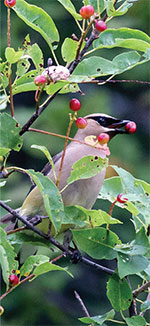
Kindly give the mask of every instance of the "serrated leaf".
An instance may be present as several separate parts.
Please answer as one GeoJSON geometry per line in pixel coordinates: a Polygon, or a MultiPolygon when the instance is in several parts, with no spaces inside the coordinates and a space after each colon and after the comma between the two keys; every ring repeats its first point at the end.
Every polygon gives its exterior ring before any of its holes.
{"type": "Polygon", "coordinates": [[[128,326],[146,326],[146,319],[145,321],[144,317],[140,316],[134,316],[130,318],[129,317],[125,318],[125,320],[128,326]]]}
{"type": "Polygon", "coordinates": [[[36,256],[31,256],[27,258],[23,265],[21,267],[20,272],[20,276],[23,276],[24,274],[31,273],[36,265],[37,266],[38,266],[44,263],[45,262],[49,262],[49,257],[42,255],[34,255],[36,256]]]}
{"type": "Polygon", "coordinates": [[[115,272],[110,278],[107,284],[107,296],[113,308],[117,311],[124,310],[128,309],[131,304],[132,300],[132,292],[130,288],[126,279],[125,278],[121,280],[117,274],[115,272]]]}
{"type": "Polygon", "coordinates": [[[79,179],[86,179],[96,175],[105,168],[106,168],[108,164],[108,160],[107,158],[103,159],[101,157],[88,155],[88,156],[82,158],[73,164],[71,174],[67,180],[67,184],[70,184],[75,181],[79,179]]]}
{"type": "Polygon", "coordinates": [[[64,218],[64,207],[63,203],[62,198],[56,186],[48,177],[43,175],[42,173],[33,171],[34,170],[27,170],[27,172],[30,175],[37,186],[43,198],[45,209],[56,231],[56,233],[60,230],[62,222],[64,218]]]}
{"type": "Polygon", "coordinates": [[[34,5],[29,5],[26,1],[22,0],[17,0],[16,3],[15,7],[13,7],[13,9],[19,17],[20,18],[29,26],[41,34],[51,49],[52,47],[52,43],[54,42],[58,42],[59,40],[59,36],[58,31],[51,17],[42,9],[34,5]]]}
{"type": "Polygon", "coordinates": [[[95,316],[91,317],[86,317],[78,318],[80,321],[86,324],[93,323],[95,323],[99,325],[102,325],[106,320],[113,319],[115,315],[115,312],[113,308],[112,310],[111,310],[108,312],[102,315],[95,316]]]}
{"type": "Polygon", "coordinates": [[[120,28],[118,29],[108,29],[101,33],[100,34],[99,38],[97,39],[93,42],[93,46],[95,49],[106,48],[110,48],[119,47],[131,49],[145,52],[149,47],[150,49],[150,37],[145,33],[141,31],[135,29],[125,28],[120,28]]]}
{"type": "Polygon", "coordinates": [[[4,148],[1,150],[5,152],[5,155],[9,150],[10,149],[14,149],[12,150],[18,151],[21,149],[23,141],[22,137],[19,136],[19,131],[20,133],[21,128],[18,124],[18,122],[8,114],[6,113],[4,113],[0,114],[0,128],[1,132],[0,143],[0,147],[4,148]],[[5,150],[6,148],[6,152],[5,150]]]}
{"type": "Polygon", "coordinates": [[[65,62],[69,63],[74,60],[78,46],[78,42],[73,40],[70,38],[66,38],[63,43],[62,46],[61,51],[63,59],[65,62]]]}
{"type": "Polygon", "coordinates": [[[82,16],[81,18],[80,14],[77,13],[75,8],[71,1],[69,0],[57,0],[58,2],[62,4],[67,11],[76,19],[78,20],[82,20],[82,16]]]}
{"type": "Polygon", "coordinates": [[[11,245],[9,241],[8,241],[6,237],[6,233],[1,227],[0,230],[0,262],[2,270],[3,277],[4,281],[7,285],[8,287],[9,283],[9,276],[11,273],[13,269],[17,269],[17,261],[15,260],[16,254],[14,251],[14,249],[11,245]]]}
{"type": "Polygon", "coordinates": [[[97,259],[113,259],[117,256],[116,255],[115,251],[113,250],[114,246],[118,243],[121,243],[117,235],[111,231],[101,227],[97,228],[90,229],[76,230],[72,230],[74,241],[77,242],[77,245],[90,256],[97,259]]]}
{"type": "Polygon", "coordinates": [[[126,254],[120,253],[118,253],[118,271],[120,278],[122,278],[126,276],[126,275],[130,275],[135,274],[139,272],[144,271],[145,269],[148,265],[149,264],[148,259],[140,255],[134,255],[134,256],[126,254]]]}
{"type": "Polygon", "coordinates": [[[5,56],[8,62],[12,64],[13,64],[19,61],[19,60],[22,56],[24,52],[23,51],[23,50],[16,51],[12,48],[11,47],[7,47],[5,51],[5,56]]]}
{"type": "Polygon", "coordinates": [[[36,267],[34,271],[34,275],[35,275],[33,279],[32,280],[34,279],[38,276],[46,273],[52,271],[61,271],[65,272],[72,277],[73,277],[72,275],[69,271],[68,272],[66,268],[63,268],[57,265],[55,265],[49,262],[44,262],[46,263],[43,263],[36,267]]]}

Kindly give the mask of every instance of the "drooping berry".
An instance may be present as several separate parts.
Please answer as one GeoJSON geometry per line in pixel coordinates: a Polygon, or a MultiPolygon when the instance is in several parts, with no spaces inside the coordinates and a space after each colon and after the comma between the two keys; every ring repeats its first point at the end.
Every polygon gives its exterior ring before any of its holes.
{"type": "Polygon", "coordinates": [[[44,86],[46,82],[47,81],[45,76],[39,75],[34,78],[34,83],[38,86],[44,86]]]}
{"type": "Polygon", "coordinates": [[[4,3],[6,7],[12,7],[16,5],[16,0],[5,0],[4,3]]]}
{"type": "Polygon", "coordinates": [[[80,15],[81,15],[83,19],[87,19],[91,17],[94,13],[95,12],[93,6],[91,5],[88,5],[81,7],[80,11],[80,15]]]}
{"type": "Polygon", "coordinates": [[[118,193],[117,200],[119,203],[124,203],[129,200],[123,196],[126,196],[122,193],[120,193],[119,195],[118,193]]]}
{"type": "Polygon", "coordinates": [[[102,20],[96,20],[95,24],[95,28],[99,31],[101,32],[107,29],[107,27],[106,23],[102,20]]]}
{"type": "Polygon", "coordinates": [[[102,133],[98,135],[100,136],[97,137],[98,142],[102,145],[106,144],[106,142],[107,144],[110,138],[110,136],[106,133],[102,133]]]}
{"type": "Polygon", "coordinates": [[[125,125],[125,130],[129,132],[127,133],[134,133],[136,130],[136,123],[131,121],[129,122],[125,125]]]}
{"type": "Polygon", "coordinates": [[[82,129],[84,129],[87,125],[87,120],[81,117],[77,118],[77,120],[75,122],[75,123],[77,127],[77,128],[82,129]]]}
{"type": "Polygon", "coordinates": [[[9,277],[9,284],[10,286],[14,286],[18,284],[19,283],[19,279],[17,275],[11,274],[9,277]]]}
{"type": "Polygon", "coordinates": [[[81,104],[79,100],[75,98],[73,98],[70,102],[70,109],[73,111],[79,111],[81,106],[81,104]]]}

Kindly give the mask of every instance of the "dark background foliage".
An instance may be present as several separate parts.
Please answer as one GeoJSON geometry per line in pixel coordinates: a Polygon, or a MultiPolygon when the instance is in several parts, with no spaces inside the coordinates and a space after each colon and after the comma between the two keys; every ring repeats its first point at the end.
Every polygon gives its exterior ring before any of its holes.
{"type": "MultiPolygon", "coordinates": [[[[110,305],[106,297],[106,283],[109,277],[103,273],[82,265],[73,265],[68,261],[61,259],[62,266],[68,265],[74,276],[74,280],[60,272],[52,272],[37,278],[34,282],[22,285],[4,299],[3,303],[6,313],[2,319],[2,326],[11,325],[77,325],[82,324],[76,319],[84,315],[74,295],[74,290],[78,291],[89,311],[90,315],[95,315],[103,313],[109,309],[110,305]]],[[[112,141],[110,146],[111,154],[110,163],[119,165],[132,173],[135,177],[149,181],[149,139],[150,116],[149,111],[149,86],[135,83],[108,83],[100,87],[88,85],[80,87],[85,95],[75,94],[82,102],[81,116],[96,112],[103,112],[121,118],[133,120],[137,123],[137,133],[133,135],[122,135],[112,141]]],[[[8,161],[9,165],[13,165],[40,170],[47,161],[41,152],[31,148],[31,144],[46,145],[53,155],[62,150],[64,141],[50,136],[28,133],[24,134],[24,144],[20,153],[12,152],[8,161]]],[[[69,104],[72,95],[59,95],[44,112],[32,127],[65,134],[68,122],[69,104]]],[[[60,33],[61,44],[66,37],[71,37],[72,33],[79,34],[76,25],[72,18],[56,0],[28,0],[28,2],[40,6],[52,16],[60,33]]],[[[148,34],[149,31],[149,0],[138,0],[125,16],[113,19],[107,26],[116,28],[125,27],[140,29],[148,34]]],[[[32,43],[37,42],[43,51],[46,66],[47,60],[51,55],[47,45],[40,35],[24,24],[12,10],[11,15],[11,45],[16,49],[20,47],[25,36],[29,33],[32,43]]],[[[9,178],[6,188],[1,194],[2,199],[11,199],[11,205],[15,208],[20,206],[30,186],[29,181],[26,177],[16,173],[9,178]]],[[[17,120],[23,125],[35,110],[34,93],[15,95],[14,100],[17,120]]],[[[114,217],[119,218],[124,222],[123,226],[115,226],[122,241],[126,242],[132,239],[133,229],[130,215],[118,208],[114,209],[114,217]]],[[[149,80],[148,63],[137,67],[119,76],[120,79],[141,80],[149,80]]],[[[7,23],[7,10],[1,1],[2,46],[1,52],[4,59],[4,50],[7,45],[7,23]]],[[[98,51],[100,55],[109,59],[120,53],[120,49],[106,50],[98,51]]],[[[97,208],[109,210],[109,203],[98,200],[96,204],[97,208]]],[[[115,262],[100,261],[100,263],[112,268],[115,266],[115,262]]],[[[64,64],[61,58],[60,46],[56,52],[60,64],[64,64]]],[[[133,287],[137,287],[138,278],[130,277],[133,287]]],[[[72,1],[78,10],[81,6],[81,1],[72,1]]],[[[108,169],[107,176],[112,175],[112,170],[108,169]]],[[[75,132],[75,128],[72,128],[72,136],[75,132]]]]}

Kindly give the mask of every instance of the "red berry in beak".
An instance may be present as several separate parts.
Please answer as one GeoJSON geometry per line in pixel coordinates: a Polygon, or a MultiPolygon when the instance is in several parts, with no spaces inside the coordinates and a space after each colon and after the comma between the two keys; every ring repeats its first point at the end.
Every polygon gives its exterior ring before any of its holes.
{"type": "Polygon", "coordinates": [[[79,111],[81,106],[81,104],[79,100],[75,98],[73,98],[70,102],[70,109],[73,111],[79,111]]]}
{"type": "Polygon", "coordinates": [[[80,15],[81,15],[83,19],[87,19],[91,17],[94,13],[94,9],[92,5],[89,5],[81,7],[80,11],[80,15]]]}
{"type": "Polygon", "coordinates": [[[131,121],[129,122],[125,125],[125,130],[129,132],[127,133],[135,133],[136,129],[136,123],[131,121]]]}
{"type": "Polygon", "coordinates": [[[97,138],[98,142],[102,145],[106,144],[106,142],[107,144],[110,138],[110,136],[106,133],[101,133],[97,138]]]}
{"type": "Polygon", "coordinates": [[[82,129],[84,129],[87,125],[87,120],[81,117],[77,118],[77,120],[75,122],[75,123],[77,127],[77,128],[82,129]]]}
{"type": "Polygon", "coordinates": [[[120,193],[119,195],[118,193],[117,200],[119,203],[124,203],[129,200],[123,196],[126,196],[122,193],[120,193]]]}

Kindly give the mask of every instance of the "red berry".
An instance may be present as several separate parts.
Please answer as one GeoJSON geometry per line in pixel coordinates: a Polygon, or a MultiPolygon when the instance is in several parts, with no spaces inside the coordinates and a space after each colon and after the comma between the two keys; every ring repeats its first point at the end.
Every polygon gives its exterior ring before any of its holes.
{"type": "Polygon", "coordinates": [[[92,5],[89,5],[81,7],[80,11],[80,15],[81,15],[83,19],[87,19],[91,17],[94,13],[95,12],[93,6],[92,5]]]}
{"type": "Polygon", "coordinates": [[[77,120],[75,122],[75,123],[77,127],[77,128],[82,129],[84,129],[87,125],[87,120],[81,117],[77,118],[77,120]]]}
{"type": "Polygon", "coordinates": [[[46,82],[46,77],[41,75],[39,75],[34,78],[34,83],[38,86],[43,86],[46,82]]]}
{"type": "Polygon", "coordinates": [[[123,196],[125,195],[122,193],[120,193],[117,197],[117,201],[120,203],[124,203],[129,200],[123,196]],[[123,198],[122,199],[122,197],[123,197],[123,198]]]}
{"type": "Polygon", "coordinates": [[[18,284],[19,283],[19,279],[18,276],[17,276],[13,274],[12,273],[9,277],[9,284],[10,286],[14,286],[18,284]]]}
{"type": "Polygon", "coordinates": [[[101,32],[107,29],[107,27],[106,23],[102,20],[96,20],[95,24],[95,28],[99,31],[101,32]]]}
{"type": "Polygon", "coordinates": [[[12,7],[16,5],[16,0],[5,0],[4,3],[6,7],[12,7]]]}
{"type": "Polygon", "coordinates": [[[102,145],[106,144],[106,142],[107,144],[110,138],[110,136],[106,133],[102,133],[98,135],[100,136],[97,137],[98,142],[102,145]]]}
{"type": "Polygon", "coordinates": [[[136,130],[136,123],[131,121],[127,123],[125,127],[125,130],[129,132],[130,133],[134,133],[136,130]]]}
{"type": "Polygon", "coordinates": [[[79,111],[80,110],[81,104],[79,100],[75,98],[73,98],[70,102],[70,109],[74,111],[79,111]]]}

